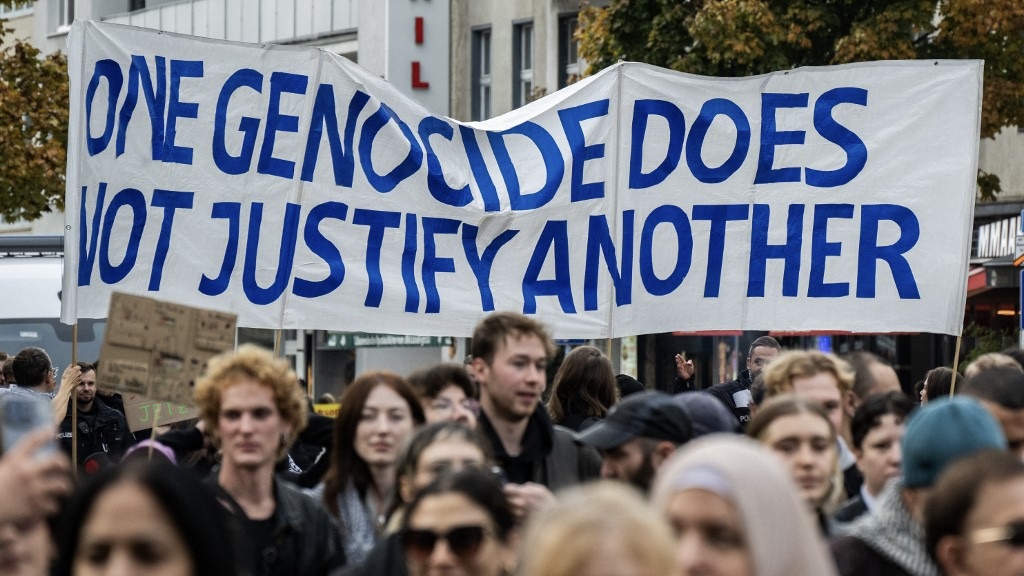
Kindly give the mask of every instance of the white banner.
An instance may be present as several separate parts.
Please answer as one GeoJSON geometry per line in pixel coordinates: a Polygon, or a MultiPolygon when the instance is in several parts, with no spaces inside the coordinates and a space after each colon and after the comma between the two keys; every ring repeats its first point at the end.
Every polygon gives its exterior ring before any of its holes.
{"type": "Polygon", "coordinates": [[[70,34],[71,118],[66,206],[66,267],[62,320],[104,317],[114,290],[238,314],[240,326],[463,336],[490,310],[513,310],[540,317],[559,338],[595,338],[683,330],[811,330],[960,333],[962,322],[975,192],[983,64],[979,61],[905,61],[804,68],[749,78],[705,78],[632,63],[620,64],[520,109],[485,122],[465,123],[433,115],[380,79],[338,56],[308,47],[240,44],[79,20],[70,34]]]}

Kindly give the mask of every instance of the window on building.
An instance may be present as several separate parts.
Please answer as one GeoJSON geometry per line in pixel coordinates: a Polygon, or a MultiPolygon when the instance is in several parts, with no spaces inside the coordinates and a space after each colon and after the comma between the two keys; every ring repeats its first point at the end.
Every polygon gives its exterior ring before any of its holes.
{"type": "Polygon", "coordinates": [[[529,102],[533,91],[533,22],[525,22],[514,25],[513,36],[513,107],[519,107],[529,102]]]}
{"type": "Polygon", "coordinates": [[[6,19],[24,16],[31,14],[33,11],[33,2],[19,2],[10,7],[0,6],[0,19],[6,19]]]}
{"type": "Polygon", "coordinates": [[[146,0],[130,0],[129,5],[129,11],[135,11],[142,10],[146,8],[146,0]]]}
{"type": "Polygon", "coordinates": [[[75,0],[57,0],[53,3],[56,5],[56,25],[57,30],[65,30],[70,27],[74,20],[74,4],[75,0]]]}
{"type": "Polygon", "coordinates": [[[472,71],[472,94],[471,103],[472,107],[471,120],[483,120],[491,117],[491,28],[485,28],[472,31],[472,71]]]}
{"type": "Polygon", "coordinates": [[[578,58],[578,42],[575,37],[578,26],[578,19],[576,13],[559,18],[558,79],[558,89],[573,83],[581,77],[586,64],[578,58]]]}

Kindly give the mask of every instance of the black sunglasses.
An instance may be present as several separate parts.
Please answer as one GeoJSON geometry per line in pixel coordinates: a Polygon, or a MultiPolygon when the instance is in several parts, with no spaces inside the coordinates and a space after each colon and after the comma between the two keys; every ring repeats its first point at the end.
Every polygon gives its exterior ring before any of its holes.
{"type": "Polygon", "coordinates": [[[1016,548],[1024,548],[1024,520],[1016,520],[1004,526],[999,526],[990,528],[980,529],[972,533],[970,537],[972,542],[976,544],[987,543],[1001,542],[1016,548]]]}
{"type": "Polygon", "coordinates": [[[460,559],[467,559],[478,552],[485,537],[491,532],[482,526],[476,525],[456,526],[443,534],[424,529],[406,529],[402,534],[403,546],[407,554],[423,561],[432,554],[438,540],[445,540],[451,552],[460,559]]]}

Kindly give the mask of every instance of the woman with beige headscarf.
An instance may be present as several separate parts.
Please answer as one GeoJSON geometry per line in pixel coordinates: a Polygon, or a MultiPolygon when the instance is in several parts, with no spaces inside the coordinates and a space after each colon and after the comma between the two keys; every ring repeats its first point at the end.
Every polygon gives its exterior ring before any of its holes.
{"type": "Polygon", "coordinates": [[[678,575],[712,573],[729,576],[833,576],[837,574],[834,563],[790,477],[778,459],[752,439],[730,435],[712,435],[686,445],[661,468],[651,491],[654,507],[665,515],[676,533],[678,575]]]}

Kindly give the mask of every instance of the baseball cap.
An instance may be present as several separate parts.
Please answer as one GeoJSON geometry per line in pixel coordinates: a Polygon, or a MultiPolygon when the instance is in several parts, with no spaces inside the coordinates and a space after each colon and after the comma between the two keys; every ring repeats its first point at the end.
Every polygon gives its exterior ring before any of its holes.
{"type": "Polygon", "coordinates": [[[673,397],[675,401],[683,407],[690,419],[694,438],[714,433],[736,433],[740,431],[737,419],[729,409],[719,400],[710,394],[701,392],[684,392],[673,397]]]}
{"type": "Polygon", "coordinates": [[[575,435],[576,442],[602,450],[618,447],[635,438],[642,437],[670,441],[681,445],[693,437],[692,425],[685,409],[670,396],[664,393],[652,391],[634,394],[616,404],[605,419],[575,435]]]}

